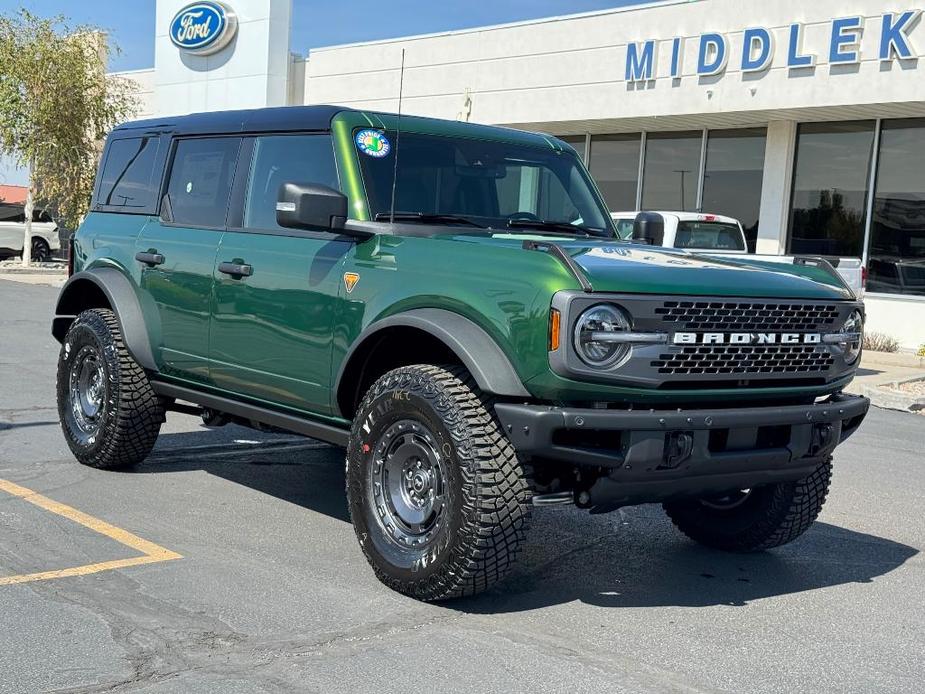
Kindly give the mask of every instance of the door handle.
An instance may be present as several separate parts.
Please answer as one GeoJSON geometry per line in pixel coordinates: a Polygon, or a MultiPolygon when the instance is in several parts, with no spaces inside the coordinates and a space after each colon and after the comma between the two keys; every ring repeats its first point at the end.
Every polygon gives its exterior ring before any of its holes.
{"type": "Polygon", "coordinates": [[[221,262],[218,267],[219,272],[236,277],[242,277],[251,276],[253,273],[253,269],[251,265],[243,263],[229,262],[221,262]]]}
{"type": "Polygon", "coordinates": [[[135,254],[135,259],[140,262],[149,266],[155,266],[163,264],[165,261],[164,255],[156,252],[139,252],[135,254]]]}

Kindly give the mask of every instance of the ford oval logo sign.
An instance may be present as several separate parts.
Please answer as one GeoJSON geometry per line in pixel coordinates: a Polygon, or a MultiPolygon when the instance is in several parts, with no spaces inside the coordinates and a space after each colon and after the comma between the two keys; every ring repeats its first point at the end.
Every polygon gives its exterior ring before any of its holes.
{"type": "Polygon", "coordinates": [[[186,52],[196,55],[206,55],[217,52],[226,46],[233,37],[237,27],[236,17],[230,9],[221,3],[205,0],[187,5],[176,14],[171,22],[169,32],[172,43],[186,52]]]}

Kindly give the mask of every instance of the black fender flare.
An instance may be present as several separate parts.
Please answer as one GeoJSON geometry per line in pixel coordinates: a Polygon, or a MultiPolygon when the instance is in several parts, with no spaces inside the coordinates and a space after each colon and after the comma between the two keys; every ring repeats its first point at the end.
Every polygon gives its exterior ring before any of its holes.
{"type": "Polygon", "coordinates": [[[138,296],[133,285],[123,272],[113,267],[95,268],[77,273],[70,277],[63,286],[58,296],[52,330],[52,335],[62,343],[67,330],[78,313],[83,310],[81,296],[88,282],[96,286],[105,297],[119,322],[126,348],[139,365],[148,370],[157,370],[138,296]]]}
{"type": "Polygon", "coordinates": [[[457,356],[483,391],[496,395],[521,398],[531,397],[507,356],[492,337],[481,327],[466,317],[448,310],[432,308],[420,308],[393,315],[372,323],[364,329],[347,352],[340,366],[334,385],[335,402],[342,384],[342,379],[356,352],[378,333],[386,329],[396,327],[412,327],[428,333],[442,342],[457,356]]]}

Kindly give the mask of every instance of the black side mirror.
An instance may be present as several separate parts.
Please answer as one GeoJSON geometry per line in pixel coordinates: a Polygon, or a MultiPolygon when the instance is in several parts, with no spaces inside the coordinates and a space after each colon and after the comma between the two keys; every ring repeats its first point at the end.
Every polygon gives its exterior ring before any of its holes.
{"type": "Polygon", "coordinates": [[[664,221],[661,215],[657,213],[647,212],[641,212],[635,217],[632,237],[632,241],[657,246],[661,246],[664,239],[664,221]]]}
{"type": "Polygon", "coordinates": [[[276,218],[279,225],[286,228],[328,231],[343,231],[347,218],[348,201],[346,196],[339,191],[321,184],[287,182],[280,187],[276,209],[276,218]]]}

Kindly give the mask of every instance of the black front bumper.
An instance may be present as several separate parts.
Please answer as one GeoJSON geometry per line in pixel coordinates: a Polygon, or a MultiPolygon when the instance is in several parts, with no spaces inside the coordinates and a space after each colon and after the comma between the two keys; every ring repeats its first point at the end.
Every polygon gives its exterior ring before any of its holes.
{"type": "Polygon", "coordinates": [[[734,409],[646,410],[577,409],[562,407],[500,403],[495,408],[505,432],[519,454],[529,457],[604,469],[588,492],[587,506],[619,506],[747,488],[804,477],[829,456],[836,446],[857,430],[869,408],[868,398],[838,394],[812,405],[755,407],[734,409]]]}

